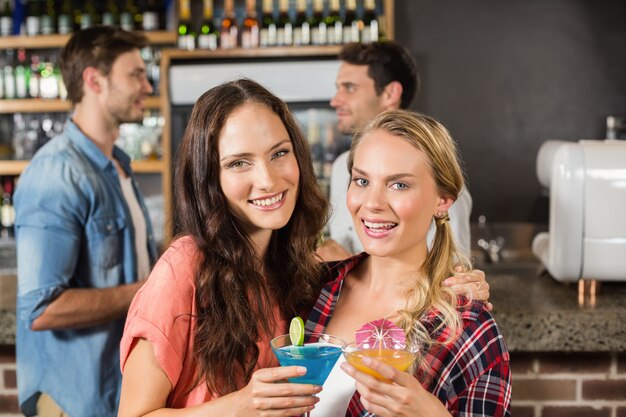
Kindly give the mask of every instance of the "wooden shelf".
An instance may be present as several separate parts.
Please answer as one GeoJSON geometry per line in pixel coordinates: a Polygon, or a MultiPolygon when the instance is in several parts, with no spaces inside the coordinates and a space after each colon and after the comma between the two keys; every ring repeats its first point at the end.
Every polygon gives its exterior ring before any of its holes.
{"type": "MultiPolygon", "coordinates": [[[[69,101],[58,99],[11,99],[7,100],[0,100],[0,114],[15,113],[21,112],[26,113],[59,112],[67,112],[71,111],[72,107],[69,101]]],[[[157,96],[148,96],[145,101],[145,109],[160,109],[160,98],[157,96]]]]}
{"type": "Polygon", "coordinates": [[[29,161],[23,160],[0,160],[0,175],[8,175],[12,176],[16,175],[20,175],[27,165],[29,161]]]}
{"type": "MultiPolygon", "coordinates": [[[[165,163],[161,160],[141,160],[139,161],[132,161],[131,166],[134,173],[139,174],[160,174],[164,173],[165,163]]],[[[15,176],[20,175],[29,163],[27,160],[0,160],[0,175],[5,176],[15,176]]]]}
{"type": "Polygon", "coordinates": [[[213,59],[236,58],[251,58],[274,57],[314,56],[334,56],[338,55],[341,49],[341,45],[333,46],[318,46],[284,47],[252,48],[251,49],[237,48],[222,50],[206,50],[198,49],[190,51],[189,50],[173,49],[168,48],[163,50],[163,55],[167,54],[167,56],[170,60],[185,59],[213,59]]]}
{"type": "MultiPolygon", "coordinates": [[[[16,49],[20,48],[31,49],[50,49],[63,47],[67,42],[71,35],[66,35],[54,34],[52,35],[20,36],[6,36],[0,37],[0,49],[16,49]]],[[[143,32],[148,38],[150,45],[175,45],[177,41],[177,33],[170,31],[157,31],[153,32],[143,32]]]]}

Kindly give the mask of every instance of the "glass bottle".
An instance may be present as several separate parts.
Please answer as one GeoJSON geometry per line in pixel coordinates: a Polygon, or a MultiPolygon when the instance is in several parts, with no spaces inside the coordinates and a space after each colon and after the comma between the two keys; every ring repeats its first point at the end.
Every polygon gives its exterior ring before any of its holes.
{"type": "Polygon", "coordinates": [[[198,48],[203,49],[216,50],[218,47],[218,43],[219,33],[214,23],[214,7],[213,0],[204,0],[203,5],[203,18],[199,34],[198,35],[198,48]]]}
{"type": "Polygon", "coordinates": [[[30,78],[28,86],[29,92],[29,96],[32,98],[40,98],[40,78],[39,59],[39,55],[35,54],[32,54],[31,57],[30,74],[30,78]]]}
{"type": "Polygon", "coordinates": [[[262,14],[260,34],[260,47],[269,47],[276,46],[276,22],[274,18],[273,0],[263,0],[262,7],[262,14]]]}
{"type": "Polygon", "coordinates": [[[70,34],[73,30],[73,16],[71,0],[63,0],[58,14],[57,23],[57,29],[59,34],[70,34]]]}
{"type": "Polygon", "coordinates": [[[295,46],[304,45],[308,45],[311,43],[310,24],[309,20],[307,19],[306,0],[297,0],[296,5],[296,18],[293,30],[293,43],[295,46]]]}
{"type": "Polygon", "coordinates": [[[93,0],[86,0],[83,10],[80,17],[80,29],[85,29],[99,24],[99,18],[96,7],[93,0]]]}
{"type": "Polygon", "coordinates": [[[138,8],[135,4],[133,0],[126,0],[123,8],[120,14],[120,27],[124,30],[128,31],[132,31],[140,27],[136,25],[136,21],[141,15],[138,8]]]}
{"type": "Polygon", "coordinates": [[[10,238],[14,237],[14,231],[15,211],[12,204],[13,190],[13,177],[5,177],[3,184],[2,205],[0,209],[0,222],[2,225],[2,230],[1,234],[2,238],[10,238]]]}
{"type": "Polygon", "coordinates": [[[145,31],[157,31],[160,25],[159,18],[159,10],[156,0],[147,0],[145,5],[145,9],[142,15],[142,29],[145,31]]]}
{"type": "Polygon", "coordinates": [[[191,50],[195,49],[195,34],[191,25],[191,17],[190,0],[179,0],[179,11],[178,34],[178,46],[180,49],[191,50]]]}
{"type": "Polygon", "coordinates": [[[17,50],[17,60],[14,71],[15,89],[15,96],[19,99],[23,99],[28,97],[29,88],[30,72],[30,67],[26,61],[26,53],[25,49],[21,48],[17,50]]]}
{"type": "Polygon", "coordinates": [[[361,42],[366,43],[374,42],[378,41],[379,37],[378,18],[377,20],[376,7],[375,0],[365,0],[364,4],[363,25],[361,36],[361,42]]]}
{"type": "Polygon", "coordinates": [[[234,0],[225,0],[222,20],[220,32],[220,49],[231,49],[237,47],[238,32],[238,28],[234,10],[234,0]]]}
{"type": "Polygon", "coordinates": [[[56,31],[55,25],[57,20],[56,17],[56,11],[55,4],[54,0],[45,0],[44,8],[40,17],[41,34],[45,35],[49,35],[55,33],[56,31]]]}
{"type": "Polygon", "coordinates": [[[326,23],[324,19],[324,4],[323,0],[313,0],[313,13],[312,17],[310,21],[311,35],[311,43],[314,45],[325,45],[327,42],[327,36],[326,23]]]}
{"type": "Polygon", "coordinates": [[[241,33],[241,43],[242,48],[255,48],[259,46],[259,27],[257,19],[256,6],[256,0],[246,0],[246,13],[244,17],[241,33]]]}
{"type": "Polygon", "coordinates": [[[345,20],[343,24],[343,43],[359,42],[360,36],[359,20],[357,16],[357,5],[356,0],[345,0],[345,20]]]}
{"type": "Polygon", "coordinates": [[[11,7],[11,0],[4,0],[2,7],[0,11],[0,36],[8,36],[12,34],[13,30],[13,13],[11,7]]]}
{"type": "Polygon", "coordinates": [[[106,26],[117,26],[119,21],[119,10],[117,4],[115,0],[107,0],[104,6],[104,9],[102,15],[102,24],[106,26]]]}
{"type": "Polygon", "coordinates": [[[326,24],[327,36],[327,44],[341,44],[343,36],[343,28],[342,21],[340,13],[340,4],[339,0],[330,0],[330,7],[328,15],[324,19],[326,24]]]}
{"type": "Polygon", "coordinates": [[[289,14],[289,0],[279,0],[279,14],[277,26],[277,46],[291,46],[293,43],[293,26],[290,19],[289,14]]]}
{"type": "Polygon", "coordinates": [[[41,13],[40,0],[32,0],[27,2],[26,7],[26,35],[33,36],[41,34],[41,13]]]}
{"type": "Polygon", "coordinates": [[[6,51],[6,61],[4,66],[2,69],[2,73],[4,92],[4,99],[12,99],[16,98],[16,90],[14,72],[12,65],[14,58],[14,50],[10,49],[6,51]]]}

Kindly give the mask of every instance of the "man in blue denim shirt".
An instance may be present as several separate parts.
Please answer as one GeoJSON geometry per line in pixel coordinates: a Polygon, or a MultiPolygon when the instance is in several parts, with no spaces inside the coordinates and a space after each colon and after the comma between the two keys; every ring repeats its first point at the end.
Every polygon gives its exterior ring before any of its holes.
{"type": "Polygon", "coordinates": [[[74,112],[63,133],[52,140],[38,152],[20,178],[15,197],[18,269],[17,332],[17,369],[19,400],[24,415],[88,417],[116,416],[121,382],[119,359],[119,344],[128,307],[155,260],[156,252],[146,208],[131,171],[129,157],[114,145],[121,123],[142,121],[143,101],[151,91],[139,50],[146,45],[145,36],[108,27],[95,27],[74,34],[61,53],[61,69],[74,112]]]}

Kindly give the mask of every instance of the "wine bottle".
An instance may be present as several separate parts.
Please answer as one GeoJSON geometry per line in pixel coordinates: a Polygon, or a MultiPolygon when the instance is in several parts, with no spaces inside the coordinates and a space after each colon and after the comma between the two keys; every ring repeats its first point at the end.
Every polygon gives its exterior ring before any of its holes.
{"type": "Polygon", "coordinates": [[[360,36],[359,20],[357,16],[357,7],[356,0],[345,0],[345,20],[343,26],[343,43],[359,42],[360,36]]]}
{"type": "Polygon", "coordinates": [[[55,24],[56,26],[56,11],[55,4],[54,0],[45,0],[44,5],[41,16],[40,15],[41,34],[46,35],[50,35],[56,32],[55,24]]]}
{"type": "Polygon", "coordinates": [[[231,49],[237,47],[238,33],[238,28],[234,10],[234,0],[224,0],[224,6],[222,19],[220,33],[220,49],[231,49]]]}
{"type": "Polygon", "coordinates": [[[379,32],[378,21],[377,17],[376,10],[375,0],[365,0],[364,4],[363,25],[361,36],[361,42],[366,43],[374,42],[378,41],[379,37],[379,32]]]}
{"type": "Polygon", "coordinates": [[[80,30],[85,29],[99,24],[99,18],[96,7],[93,0],[86,0],[83,10],[80,16],[80,30]]]}
{"type": "Polygon", "coordinates": [[[12,34],[13,30],[13,13],[11,7],[11,0],[4,0],[0,14],[0,36],[8,36],[12,34]]]}
{"type": "Polygon", "coordinates": [[[259,46],[259,27],[257,19],[256,6],[256,0],[246,0],[246,11],[241,32],[241,43],[242,48],[255,48],[259,46]]]}
{"type": "Polygon", "coordinates": [[[297,0],[296,7],[296,18],[293,30],[293,44],[297,46],[304,45],[309,45],[311,42],[310,23],[307,17],[307,9],[306,0],[297,0]]]}
{"type": "Polygon", "coordinates": [[[30,66],[27,65],[26,60],[26,52],[24,48],[19,48],[17,54],[17,60],[14,71],[15,89],[15,96],[19,99],[23,99],[28,97],[28,88],[30,77],[30,66]]]}
{"type": "Polygon", "coordinates": [[[219,33],[214,23],[214,9],[213,0],[204,0],[203,5],[203,18],[199,34],[198,35],[198,48],[203,49],[216,50],[218,47],[218,43],[219,33]]]}
{"type": "Polygon", "coordinates": [[[279,14],[277,26],[277,46],[291,46],[293,43],[293,26],[289,17],[289,0],[279,0],[279,14]]]}
{"type": "Polygon", "coordinates": [[[276,40],[276,22],[274,18],[273,0],[263,0],[262,7],[262,20],[260,32],[260,47],[269,47],[276,46],[277,41],[276,40]]]}
{"type": "Polygon", "coordinates": [[[30,76],[29,83],[28,82],[29,96],[32,98],[40,98],[40,80],[39,55],[35,54],[31,54],[30,76]]]}
{"type": "Polygon", "coordinates": [[[159,10],[156,0],[147,0],[145,5],[145,9],[142,14],[142,29],[145,31],[156,31],[160,28],[159,15],[159,10]]]}
{"type": "Polygon", "coordinates": [[[14,52],[11,48],[6,51],[6,61],[4,66],[2,70],[2,74],[4,90],[4,98],[9,99],[14,99],[16,96],[16,90],[14,72],[12,65],[14,57],[14,52]]]}
{"type": "Polygon", "coordinates": [[[117,26],[119,19],[119,11],[115,0],[107,0],[105,4],[104,9],[102,15],[102,24],[106,26],[117,26]]]}
{"type": "Polygon", "coordinates": [[[178,46],[180,49],[191,50],[195,49],[195,34],[191,25],[191,17],[190,0],[179,0],[179,11],[178,34],[178,46]]]}
{"type": "Polygon", "coordinates": [[[327,36],[327,44],[341,44],[343,36],[343,28],[342,21],[340,13],[340,4],[339,0],[330,0],[330,7],[328,15],[324,19],[326,24],[327,36]]]}
{"type": "Polygon", "coordinates": [[[128,31],[132,31],[140,27],[136,25],[136,20],[137,16],[141,16],[138,7],[135,5],[133,0],[126,0],[123,8],[120,14],[120,27],[124,30],[128,31]]]}
{"type": "Polygon", "coordinates": [[[2,230],[0,234],[2,238],[10,238],[14,237],[14,231],[15,211],[12,204],[13,190],[14,186],[12,177],[6,177],[3,184],[2,205],[0,209],[0,222],[2,226],[2,230]]]}
{"type": "Polygon", "coordinates": [[[41,13],[40,0],[31,0],[27,2],[26,9],[26,34],[30,36],[39,35],[41,32],[41,13]]]}
{"type": "Polygon", "coordinates": [[[63,0],[58,14],[57,23],[57,28],[59,34],[68,34],[73,32],[73,20],[72,7],[71,0],[63,0]]]}
{"type": "Polygon", "coordinates": [[[324,19],[324,0],[313,0],[313,13],[311,21],[310,19],[311,37],[311,41],[313,45],[325,45],[327,42],[327,32],[326,23],[324,19]]]}

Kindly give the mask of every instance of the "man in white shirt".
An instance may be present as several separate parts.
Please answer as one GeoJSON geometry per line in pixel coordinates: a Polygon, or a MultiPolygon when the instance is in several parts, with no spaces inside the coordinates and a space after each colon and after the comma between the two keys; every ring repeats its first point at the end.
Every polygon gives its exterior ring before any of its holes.
{"type": "MultiPolygon", "coordinates": [[[[341,62],[336,79],[337,92],[330,102],[331,106],[335,108],[338,120],[338,129],[345,134],[352,134],[363,127],[382,111],[408,107],[419,89],[419,76],[417,66],[414,60],[406,49],[393,42],[375,42],[368,44],[353,43],[345,45],[339,55],[341,62]]],[[[329,224],[331,239],[324,242],[318,249],[318,254],[326,261],[342,259],[363,250],[355,231],[351,216],[346,207],[346,194],[350,178],[347,168],[347,151],[336,159],[332,167],[330,191],[331,195],[332,215],[329,224]]],[[[469,220],[473,200],[465,187],[449,211],[449,215],[457,246],[462,253],[469,257],[470,253],[470,231],[469,220]]],[[[434,223],[429,233],[429,243],[434,236],[434,223]]]]}

